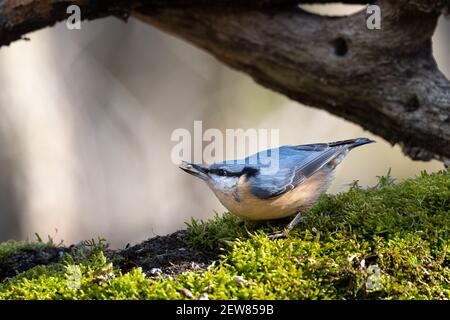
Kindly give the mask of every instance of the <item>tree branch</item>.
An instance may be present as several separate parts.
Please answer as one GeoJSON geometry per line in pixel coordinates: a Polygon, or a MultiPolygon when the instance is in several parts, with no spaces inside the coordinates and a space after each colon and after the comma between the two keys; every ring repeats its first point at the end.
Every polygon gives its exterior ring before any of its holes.
{"type": "MultiPolygon", "coordinates": [[[[0,44],[7,44],[28,32],[64,19],[67,5],[75,3],[80,5],[84,18],[92,19],[112,15],[126,18],[129,13],[141,20],[184,39],[204,49],[226,64],[250,75],[259,83],[302,103],[325,110],[354,122],[393,143],[399,143],[407,155],[414,159],[428,160],[433,158],[443,160],[450,159],[450,83],[438,69],[431,52],[431,39],[438,17],[449,5],[449,0],[381,0],[376,3],[381,6],[383,16],[382,23],[383,30],[367,30],[365,10],[347,17],[334,18],[319,16],[304,12],[290,0],[221,0],[213,2],[205,0],[186,0],[110,1],[106,2],[82,1],[0,1],[0,44]]],[[[297,3],[323,3],[323,0],[294,2],[297,3]]],[[[346,3],[358,3],[361,1],[342,1],[346,3]]]]}

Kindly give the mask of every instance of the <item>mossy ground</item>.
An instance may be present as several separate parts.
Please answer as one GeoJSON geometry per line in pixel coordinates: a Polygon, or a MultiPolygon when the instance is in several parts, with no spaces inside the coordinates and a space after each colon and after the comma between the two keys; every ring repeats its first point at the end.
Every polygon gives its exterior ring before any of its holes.
{"type": "MultiPolygon", "coordinates": [[[[126,272],[116,266],[115,258],[106,258],[104,245],[99,242],[89,242],[89,249],[77,254],[66,254],[62,262],[34,267],[0,283],[0,299],[195,299],[200,297],[212,299],[450,299],[450,257],[449,240],[450,218],[450,169],[438,173],[426,174],[395,184],[390,176],[380,177],[378,185],[372,188],[362,189],[355,182],[347,192],[332,196],[323,196],[315,207],[307,213],[308,219],[285,239],[272,240],[266,235],[280,228],[280,223],[246,224],[230,214],[224,214],[206,222],[194,221],[188,225],[186,244],[192,250],[220,252],[220,259],[206,270],[184,272],[175,277],[165,276],[150,278],[138,266],[126,272]]],[[[14,251],[31,244],[8,243],[0,244],[0,262],[14,251]]]]}

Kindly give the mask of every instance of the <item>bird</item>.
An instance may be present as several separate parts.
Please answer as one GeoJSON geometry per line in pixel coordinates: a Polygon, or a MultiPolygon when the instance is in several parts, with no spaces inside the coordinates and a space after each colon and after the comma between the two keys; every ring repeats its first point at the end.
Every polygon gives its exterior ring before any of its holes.
{"type": "Polygon", "coordinates": [[[183,161],[180,166],[182,170],[204,181],[209,187],[224,207],[244,220],[273,220],[295,216],[283,231],[275,233],[272,238],[285,237],[304,217],[304,213],[310,210],[331,185],[334,170],[353,148],[375,142],[367,138],[357,138],[326,143],[317,143],[298,145],[286,145],[262,151],[243,159],[218,162],[207,167],[183,161]]]}

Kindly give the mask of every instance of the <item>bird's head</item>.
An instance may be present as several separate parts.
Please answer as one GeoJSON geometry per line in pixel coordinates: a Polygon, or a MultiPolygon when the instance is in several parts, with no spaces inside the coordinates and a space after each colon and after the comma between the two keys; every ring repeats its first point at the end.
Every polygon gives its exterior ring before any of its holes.
{"type": "Polygon", "coordinates": [[[216,163],[208,167],[203,167],[199,165],[185,162],[180,165],[181,169],[186,172],[205,181],[212,188],[218,190],[228,190],[234,188],[237,184],[240,178],[244,175],[248,177],[257,173],[258,170],[253,167],[242,164],[227,164],[226,162],[216,163]]]}

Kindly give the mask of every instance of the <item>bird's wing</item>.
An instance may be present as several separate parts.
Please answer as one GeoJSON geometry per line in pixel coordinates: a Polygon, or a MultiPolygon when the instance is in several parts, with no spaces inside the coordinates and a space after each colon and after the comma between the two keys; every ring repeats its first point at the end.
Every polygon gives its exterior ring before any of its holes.
{"type": "Polygon", "coordinates": [[[293,189],[310,177],[328,163],[350,147],[346,144],[334,146],[323,144],[313,144],[296,146],[280,147],[279,169],[274,172],[265,174],[262,168],[258,174],[251,178],[251,190],[254,195],[262,199],[266,199],[278,196],[293,189]]]}

